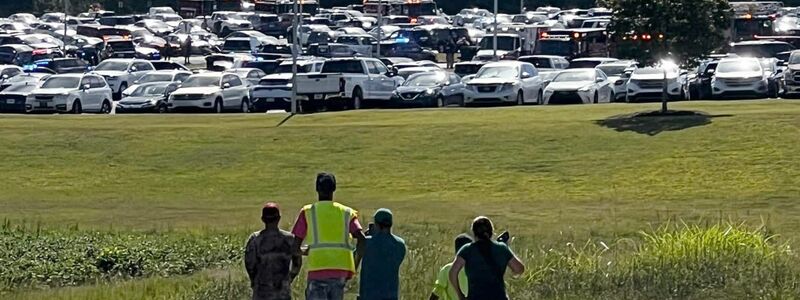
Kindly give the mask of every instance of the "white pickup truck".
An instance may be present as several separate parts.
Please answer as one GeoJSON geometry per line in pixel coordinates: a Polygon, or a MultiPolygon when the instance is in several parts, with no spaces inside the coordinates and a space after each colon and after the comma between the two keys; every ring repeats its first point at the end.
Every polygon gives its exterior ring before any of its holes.
{"type": "Polygon", "coordinates": [[[320,105],[327,105],[336,100],[343,100],[344,106],[348,108],[359,109],[368,101],[378,105],[382,103],[388,103],[392,96],[393,91],[404,82],[402,77],[396,76],[396,72],[386,67],[380,60],[371,58],[344,58],[328,60],[324,63],[320,74],[297,74],[297,92],[300,97],[302,106],[313,107],[320,105]]]}

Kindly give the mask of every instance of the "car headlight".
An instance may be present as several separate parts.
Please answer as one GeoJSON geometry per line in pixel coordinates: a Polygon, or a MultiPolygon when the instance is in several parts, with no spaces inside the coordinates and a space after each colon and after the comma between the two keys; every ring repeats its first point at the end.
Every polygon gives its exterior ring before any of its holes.
{"type": "Polygon", "coordinates": [[[507,91],[512,89],[514,85],[515,84],[509,83],[505,83],[507,84],[503,84],[501,88],[501,91],[507,91]]]}
{"type": "Polygon", "coordinates": [[[587,86],[583,87],[577,90],[580,92],[586,92],[590,91],[591,87],[590,86],[587,86]]]}
{"type": "Polygon", "coordinates": [[[430,88],[425,91],[426,96],[427,95],[434,95],[436,92],[436,90],[432,88],[430,88]]]}
{"type": "Polygon", "coordinates": [[[58,94],[61,96],[69,96],[69,92],[64,92],[62,93],[58,94]]]}
{"type": "Polygon", "coordinates": [[[217,92],[208,92],[203,94],[205,95],[203,96],[210,96],[215,94],[217,92]]]}

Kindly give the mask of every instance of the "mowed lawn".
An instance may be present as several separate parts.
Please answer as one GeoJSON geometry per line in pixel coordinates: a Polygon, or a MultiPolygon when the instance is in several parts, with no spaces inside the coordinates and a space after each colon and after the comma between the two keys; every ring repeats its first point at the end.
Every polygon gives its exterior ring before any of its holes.
{"type": "Polygon", "coordinates": [[[287,226],[302,205],[315,200],[313,180],[318,171],[334,171],[339,181],[337,199],[362,211],[362,220],[380,206],[393,209],[398,224],[465,228],[472,217],[485,214],[495,218],[500,228],[514,228],[517,233],[542,239],[566,231],[603,236],[628,235],[665,220],[726,219],[765,222],[786,237],[800,234],[800,101],[740,101],[730,102],[674,103],[672,109],[705,111],[711,118],[677,117],[630,123],[621,131],[602,125],[601,121],[614,116],[657,108],[658,104],[425,110],[379,110],[296,116],[278,128],[282,115],[0,116],[0,207],[0,218],[49,225],[75,224],[94,228],[178,229],[205,228],[238,230],[258,227],[259,205],[271,200],[283,205],[287,226]]]}
{"type": "MultiPolygon", "coordinates": [[[[658,104],[408,110],[379,110],[299,115],[276,127],[287,115],[0,116],[0,217],[12,224],[35,224],[42,227],[135,231],[220,231],[246,234],[259,228],[260,205],[270,200],[281,204],[284,210],[284,227],[289,228],[301,206],[315,200],[314,177],[318,171],[333,171],[339,180],[338,200],[361,211],[361,221],[366,225],[375,209],[386,206],[395,212],[396,234],[407,237],[414,259],[404,266],[404,290],[424,298],[439,264],[452,258],[451,239],[457,233],[466,231],[470,220],[479,214],[491,216],[500,230],[510,229],[518,241],[516,250],[531,258],[537,255],[525,246],[546,248],[566,241],[607,240],[631,237],[665,223],[685,222],[695,224],[726,222],[762,225],[794,246],[800,230],[800,101],[771,101],[686,102],[670,104],[672,109],[700,111],[709,116],[627,119],[623,115],[659,108],[658,104]]],[[[148,298],[170,291],[186,289],[217,275],[212,271],[188,278],[145,280],[104,288],[80,288],[13,296],[23,298],[121,298],[148,298]]],[[[232,271],[241,280],[242,272],[235,266],[232,271]]]]}

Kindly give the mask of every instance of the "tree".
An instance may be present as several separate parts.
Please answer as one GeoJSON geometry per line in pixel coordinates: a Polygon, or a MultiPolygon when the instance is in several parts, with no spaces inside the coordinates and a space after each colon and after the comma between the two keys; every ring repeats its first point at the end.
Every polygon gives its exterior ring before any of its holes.
{"type": "Polygon", "coordinates": [[[713,51],[723,45],[726,39],[726,31],[730,28],[732,13],[727,0],[605,0],[605,6],[615,11],[609,29],[612,40],[617,43],[618,56],[635,59],[647,65],[668,57],[683,65],[693,65],[713,51]]]}

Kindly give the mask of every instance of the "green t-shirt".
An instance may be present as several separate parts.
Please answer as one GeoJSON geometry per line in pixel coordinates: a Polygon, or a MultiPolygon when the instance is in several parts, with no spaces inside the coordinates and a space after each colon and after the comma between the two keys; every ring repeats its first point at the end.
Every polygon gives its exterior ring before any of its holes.
{"type": "Polygon", "coordinates": [[[505,289],[504,275],[510,260],[515,256],[506,244],[493,241],[478,241],[466,245],[460,250],[457,255],[466,261],[465,268],[469,286],[468,291],[467,298],[471,300],[507,300],[507,295],[505,289]],[[482,253],[480,247],[486,247],[487,253],[482,253]],[[490,262],[486,259],[490,259],[494,261],[494,267],[490,262]]]}
{"type": "MultiPolygon", "coordinates": [[[[452,263],[449,263],[441,268],[437,276],[436,281],[434,285],[433,294],[437,296],[440,300],[459,300],[458,295],[456,291],[454,286],[450,284],[449,278],[449,274],[452,267],[452,263]]],[[[459,273],[459,284],[462,291],[466,294],[468,290],[467,276],[463,268],[459,273]]]]}

